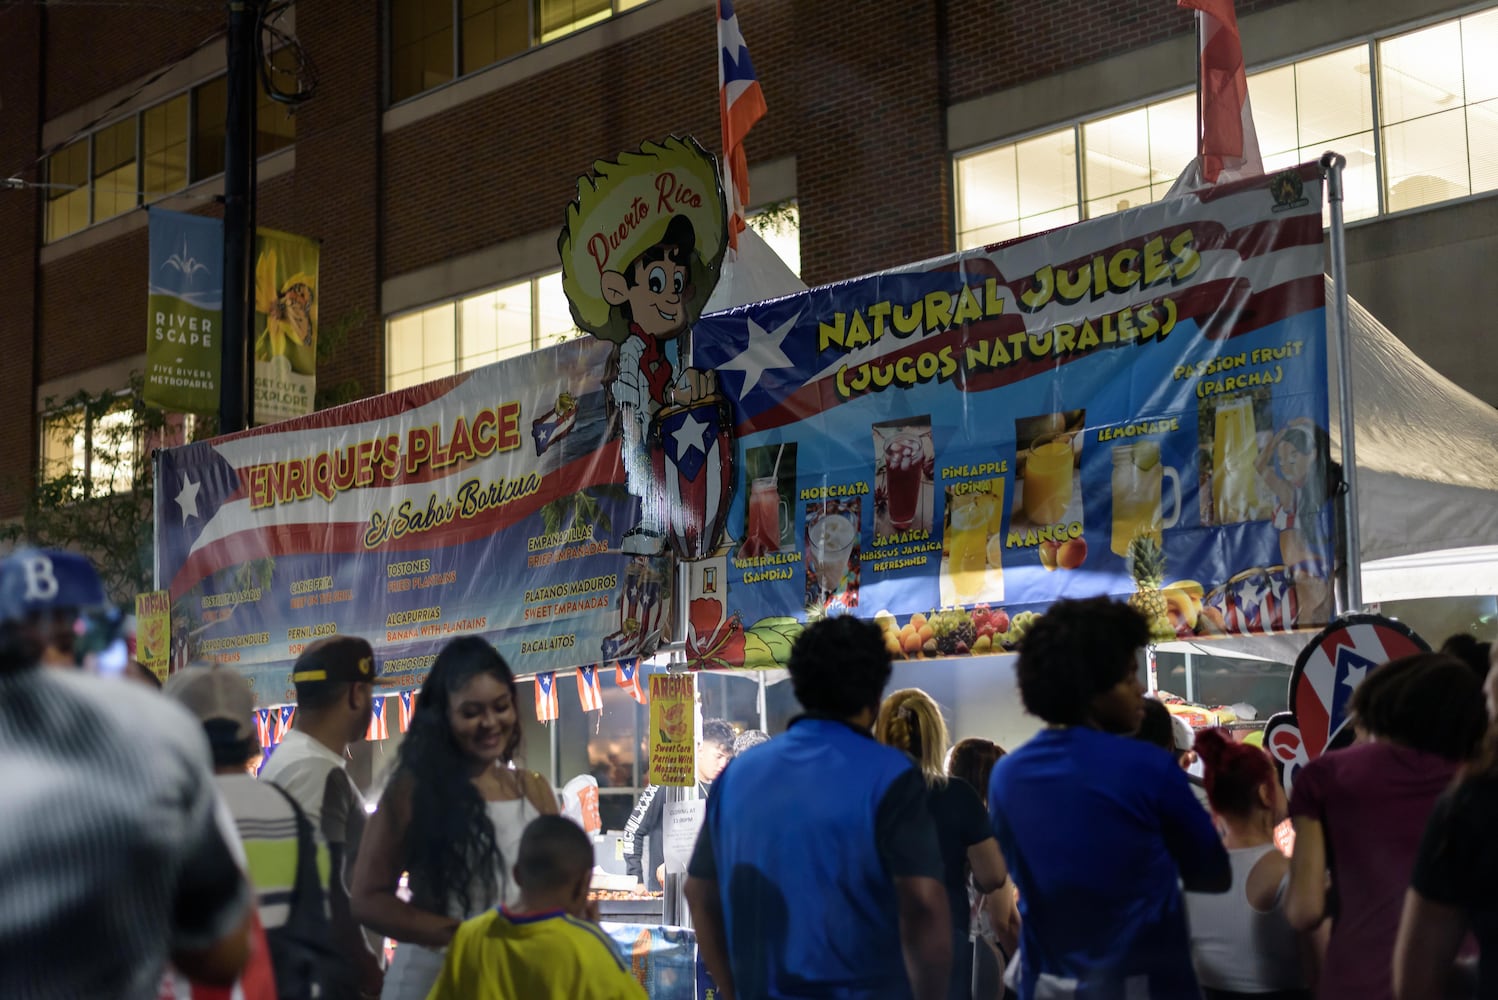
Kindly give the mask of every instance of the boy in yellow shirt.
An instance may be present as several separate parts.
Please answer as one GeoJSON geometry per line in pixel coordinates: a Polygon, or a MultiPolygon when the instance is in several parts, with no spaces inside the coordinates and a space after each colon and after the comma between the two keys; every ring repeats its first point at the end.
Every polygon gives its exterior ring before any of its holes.
{"type": "Polygon", "coordinates": [[[593,847],[586,833],[571,820],[558,816],[540,816],[525,828],[513,872],[522,894],[518,913],[502,906],[461,924],[447,951],[444,967],[427,1000],[647,1000],[645,990],[631,975],[612,942],[588,917],[588,894],[593,870],[593,847]]]}

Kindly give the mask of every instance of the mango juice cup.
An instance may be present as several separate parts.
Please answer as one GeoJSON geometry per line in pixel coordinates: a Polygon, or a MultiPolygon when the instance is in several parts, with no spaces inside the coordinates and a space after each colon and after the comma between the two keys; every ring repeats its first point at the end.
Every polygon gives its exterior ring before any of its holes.
{"type": "Polygon", "coordinates": [[[1070,434],[1059,434],[1038,438],[1031,447],[1024,474],[1023,507],[1027,519],[1034,525],[1046,525],[1060,523],[1072,500],[1073,486],[1074,453],[1070,434]]]}

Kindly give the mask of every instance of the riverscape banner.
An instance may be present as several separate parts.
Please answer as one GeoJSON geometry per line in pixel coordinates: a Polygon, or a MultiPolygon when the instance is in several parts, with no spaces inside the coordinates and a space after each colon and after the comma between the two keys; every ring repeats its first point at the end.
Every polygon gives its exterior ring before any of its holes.
{"type": "Polygon", "coordinates": [[[232,663],[253,681],[260,705],[293,701],[290,665],[308,642],[332,633],[360,635],[374,644],[382,674],[406,686],[419,685],[439,648],[455,635],[478,634],[494,642],[518,674],[530,674],[651,654],[660,640],[670,605],[670,571],[665,558],[622,554],[621,535],[638,523],[639,501],[627,493],[616,422],[602,383],[611,346],[590,337],[452,377],[267,427],[158,453],[156,519],[159,586],[170,591],[174,656],[232,663]]]}
{"type": "Polygon", "coordinates": [[[218,410],[221,357],[220,331],[223,288],[223,225],[221,220],[151,207],[148,217],[149,250],[148,319],[144,396],[147,403],[167,410],[210,414],[218,410]]]}
{"type": "Polygon", "coordinates": [[[1331,612],[1336,471],[1329,457],[1321,171],[1308,165],[1004,243],[703,317],[693,329],[693,365],[713,372],[732,409],[736,470],[727,551],[692,565],[686,654],[695,667],[780,666],[808,615],[851,613],[880,621],[892,652],[903,657],[979,654],[1015,647],[1037,615],[1058,599],[1105,594],[1128,600],[1149,617],[1153,639],[1282,631],[1324,624],[1331,612]]]}

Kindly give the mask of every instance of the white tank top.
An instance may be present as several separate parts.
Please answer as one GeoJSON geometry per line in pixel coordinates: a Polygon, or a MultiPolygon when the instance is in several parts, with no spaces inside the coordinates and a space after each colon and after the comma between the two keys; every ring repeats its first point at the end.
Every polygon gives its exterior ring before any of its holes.
{"type": "Polygon", "coordinates": [[[1255,864],[1276,847],[1272,844],[1229,850],[1233,878],[1230,890],[1220,894],[1185,893],[1193,957],[1200,984],[1204,987],[1233,992],[1261,992],[1306,988],[1297,935],[1282,911],[1289,876],[1279,886],[1272,909],[1264,913],[1253,909],[1246,896],[1246,881],[1255,864]]]}

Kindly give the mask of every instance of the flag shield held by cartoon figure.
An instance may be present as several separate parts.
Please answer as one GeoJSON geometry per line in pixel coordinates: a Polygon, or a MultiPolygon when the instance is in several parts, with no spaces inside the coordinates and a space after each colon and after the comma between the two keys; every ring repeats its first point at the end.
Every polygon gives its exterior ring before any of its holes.
{"type": "Polygon", "coordinates": [[[652,453],[658,481],[666,487],[666,535],[672,552],[681,560],[692,561],[712,556],[723,543],[734,478],[733,447],[731,414],[724,399],[717,395],[686,406],[673,406],[662,409],[652,424],[652,453]]]}

